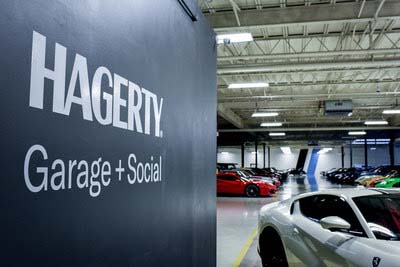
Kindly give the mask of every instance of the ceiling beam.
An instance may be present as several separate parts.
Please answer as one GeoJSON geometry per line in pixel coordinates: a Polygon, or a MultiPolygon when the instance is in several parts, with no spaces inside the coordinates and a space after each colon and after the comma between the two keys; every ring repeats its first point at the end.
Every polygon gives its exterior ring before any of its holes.
{"type": "MultiPolygon", "coordinates": [[[[281,75],[289,73],[283,69],[282,70],[274,72],[266,72],[244,73],[228,73],[220,74],[217,76],[222,78],[230,77],[241,78],[246,79],[250,77],[257,77],[257,79],[260,79],[260,76],[273,75],[281,75]]],[[[296,71],[296,73],[302,73],[307,74],[305,73],[316,74],[324,74],[328,73],[345,74],[349,72],[349,70],[347,69],[333,69],[335,70],[327,69],[305,69],[300,71],[296,71]]],[[[359,67],[355,67],[351,69],[352,71],[369,72],[373,72],[385,70],[399,70],[398,66],[382,66],[378,68],[369,67],[371,68],[359,67]]]]}
{"type": "Polygon", "coordinates": [[[227,56],[222,56],[217,58],[218,61],[246,60],[265,60],[288,59],[302,58],[315,57],[324,57],[347,56],[362,56],[377,55],[398,54],[400,53],[400,49],[395,48],[393,49],[379,49],[357,50],[333,51],[314,52],[294,53],[288,53],[270,54],[266,55],[262,54],[256,55],[227,56]]]}
{"type": "Polygon", "coordinates": [[[225,101],[229,102],[232,101],[236,101],[263,100],[263,99],[271,101],[278,99],[287,99],[284,101],[301,101],[305,99],[309,99],[315,101],[327,100],[331,99],[332,100],[338,97],[345,99],[371,99],[371,97],[376,98],[392,98],[400,95],[400,91],[390,91],[384,92],[349,92],[337,93],[321,93],[299,94],[292,94],[270,95],[266,95],[230,96],[222,96],[217,99],[222,102],[225,101]]]}
{"type": "Polygon", "coordinates": [[[336,22],[347,23],[351,22],[360,23],[370,22],[388,19],[400,19],[400,1],[395,1],[387,2],[384,9],[380,11],[378,18],[375,18],[375,13],[381,3],[374,1],[369,1],[365,3],[362,13],[358,19],[358,14],[360,9],[361,3],[357,2],[346,3],[342,3],[335,5],[323,5],[301,6],[282,8],[267,8],[259,10],[242,10],[238,16],[242,25],[237,28],[236,18],[234,12],[224,12],[208,13],[204,14],[211,25],[216,31],[229,31],[241,29],[258,28],[262,28],[267,26],[282,27],[293,25],[300,26],[310,24],[315,24],[336,22]]]}
{"type": "Polygon", "coordinates": [[[372,68],[377,69],[384,67],[391,67],[400,66],[400,58],[394,58],[389,60],[364,61],[366,60],[352,61],[340,61],[336,62],[328,61],[321,62],[323,61],[308,63],[296,63],[292,62],[285,64],[254,65],[248,66],[231,66],[227,67],[223,66],[218,66],[217,74],[222,75],[226,74],[249,73],[257,73],[261,72],[265,73],[282,72],[296,72],[306,70],[332,70],[343,69],[366,68],[372,68]]]}
{"type": "Polygon", "coordinates": [[[224,106],[224,104],[218,104],[218,115],[220,116],[235,126],[239,128],[244,128],[244,123],[242,118],[230,109],[224,106]]]}

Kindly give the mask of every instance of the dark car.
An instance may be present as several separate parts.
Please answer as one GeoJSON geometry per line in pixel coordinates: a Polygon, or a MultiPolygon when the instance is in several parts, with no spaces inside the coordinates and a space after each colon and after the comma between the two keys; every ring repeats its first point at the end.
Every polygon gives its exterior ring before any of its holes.
{"type": "Polygon", "coordinates": [[[357,168],[351,167],[353,168],[346,168],[342,169],[340,173],[335,174],[331,179],[332,182],[343,184],[354,184],[354,182],[360,175],[363,170],[364,169],[357,168]]]}
{"type": "Polygon", "coordinates": [[[286,179],[287,177],[287,172],[286,172],[279,170],[275,169],[277,168],[271,167],[266,167],[268,168],[263,168],[263,170],[267,173],[276,177],[280,180],[281,180],[281,181],[286,179]]]}
{"type": "Polygon", "coordinates": [[[331,180],[330,181],[334,180],[334,179],[337,174],[341,174],[341,173],[345,172],[346,169],[344,168],[339,168],[337,169],[328,171],[325,175],[327,180],[331,180]]]}
{"type": "Polygon", "coordinates": [[[217,169],[218,171],[229,170],[236,169],[238,168],[237,163],[217,163],[217,169]]]}
{"type": "Polygon", "coordinates": [[[307,173],[301,168],[297,168],[299,169],[294,168],[292,169],[290,169],[287,171],[288,175],[293,175],[295,176],[304,175],[307,173]]]}
{"type": "Polygon", "coordinates": [[[375,175],[385,176],[390,173],[390,172],[394,170],[395,171],[399,171],[400,173],[400,166],[398,165],[383,165],[377,167],[371,171],[365,171],[360,174],[360,176],[375,175]]]}

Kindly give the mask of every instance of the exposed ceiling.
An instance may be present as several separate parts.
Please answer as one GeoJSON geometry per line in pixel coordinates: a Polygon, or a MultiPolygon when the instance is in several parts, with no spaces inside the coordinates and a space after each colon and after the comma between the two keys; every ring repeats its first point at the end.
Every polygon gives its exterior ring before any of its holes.
{"type": "Polygon", "coordinates": [[[260,131],[282,131],[302,134],[302,138],[312,139],[337,132],[336,139],[346,135],[348,129],[374,129],[364,127],[364,121],[374,119],[387,119],[390,125],[377,128],[380,134],[382,130],[397,130],[400,123],[399,115],[382,115],[383,109],[396,108],[400,90],[400,1],[388,0],[232,0],[198,0],[202,11],[217,34],[247,32],[252,34],[254,41],[218,45],[218,114],[220,118],[218,127],[221,132],[249,131],[260,135],[260,131]],[[325,100],[353,100],[353,116],[325,116],[324,111],[325,100]],[[228,84],[241,82],[268,82],[270,87],[246,89],[228,89],[228,84]],[[271,118],[251,118],[251,114],[256,111],[278,111],[280,116],[271,118]],[[261,128],[259,123],[268,121],[284,122],[283,126],[278,128],[261,128]]]}

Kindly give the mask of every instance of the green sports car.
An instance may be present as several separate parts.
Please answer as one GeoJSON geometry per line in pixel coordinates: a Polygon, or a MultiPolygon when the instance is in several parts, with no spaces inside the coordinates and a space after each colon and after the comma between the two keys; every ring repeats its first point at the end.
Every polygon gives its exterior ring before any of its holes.
{"type": "Polygon", "coordinates": [[[375,187],[380,188],[390,188],[394,187],[395,188],[399,188],[400,186],[400,178],[398,177],[394,178],[390,178],[386,179],[383,181],[377,184],[375,187]]]}

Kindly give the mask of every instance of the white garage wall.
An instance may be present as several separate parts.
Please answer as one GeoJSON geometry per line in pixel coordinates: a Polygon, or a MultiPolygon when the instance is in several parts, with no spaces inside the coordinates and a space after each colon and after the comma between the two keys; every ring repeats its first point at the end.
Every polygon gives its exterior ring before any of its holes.
{"type": "MultiPolygon", "coordinates": [[[[283,154],[279,147],[271,147],[271,166],[281,169],[295,168],[296,166],[299,154],[300,148],[291,148],[292,154],[289,155],[283,154]]],[[[333,150],[327,153],[319,155],[319,158],[315,174],[319,175],[320,172],[335,168],[341,167],[341,147],[334,147],[333,150]]],[[[377,145],[374,146],[368,146],[368,164],[374,166],[382,165],[390,163],[389,152],[389,147],[386,145],[377,145]],[[376,150],[371,150],[372,147],[376,147],[376,150]]],[[[241,152],[240,147],[218,147],[217,161],[221,163],[236,163],[241,167],[241,152]]],[[[364,165],[364,145],[353,145],[353,165],[364,165]]],[[[248,167],[255,163],[254,147],[245,147],[245,166],[248,167]]],[[[350,166],[350,147],[345,145],[344,150],[345,155],[344,158],[345,168],[350,166]]],[[[258,149],[258,167],[263,167],[263,152],[261,144],[258,149]]],[[[395,163],[400,165],[400,147],[398,144],[395,148],[395,163]]],[[[305,169],[307,172],[310,156],[313,148],[308,148],[309,151],[306,162],[305,169]]],[[[268,167],[268,151],[266,147],[266,156],[265,167],[268,167]]]]}

